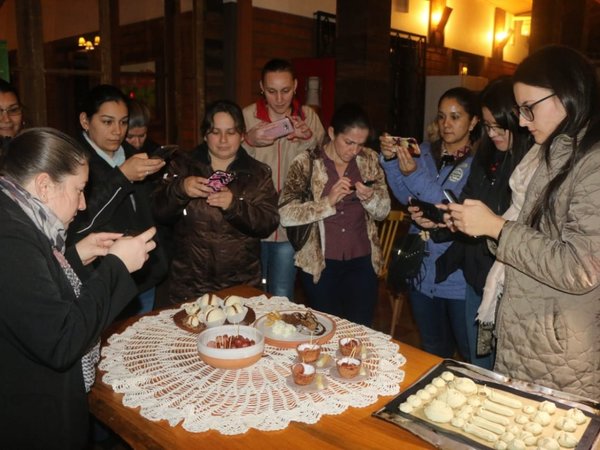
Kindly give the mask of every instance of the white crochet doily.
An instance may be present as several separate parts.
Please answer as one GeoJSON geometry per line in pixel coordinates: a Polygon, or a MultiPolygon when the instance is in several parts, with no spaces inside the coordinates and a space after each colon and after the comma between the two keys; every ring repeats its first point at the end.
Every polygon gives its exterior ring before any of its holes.
{"type": "MultiPolygon", "coordinates": [[[[238,370],[226,370],[211,368],[200,359],[196,347],[197,335],[185,331],[174,325],[173,316],[179,309],[170,309],[153,316],[145,316],[130,326],[122,333],[111,336],[103,349],[100,369],[106,372],[102,379],[116,392],[124,394],[123,405],[130,407],[141,407],[140,414],[150,420],[167,420],[172,427],[180,423],[189,432],[202,432],[213,429],[227,435],[244,433],[251,428],[262,430],[278,430],[286,428],[290,421],[316,423],[325,414],[338,414],[350,407],[364,407],[374,403],[380,395],[387,396],[397,395],[405,372],[399,368],[407,361],[398,351],[398,346],[390,341],[390,336],[336,317],[336,332],[332,339],[322,347],[324,351],[334,357],[338,348],[338,339],[342,336],[355,336],[366,342],[367,352],[365,362],[369,374],[368,378],[355,382],[340,381],[329,375],[329,369],[323,371],[327,384],[324,389],[308,393],[287,385],[290,368],[296,357],[295,349],[283,349],[265,345],[265,356],[252,366],[238,370]]],[[[255,310],[257,318],[273,310],[305,309],[303,305],[293,304],[284,297],[259,296],[247,299],[246,304],[255,310]]]]}

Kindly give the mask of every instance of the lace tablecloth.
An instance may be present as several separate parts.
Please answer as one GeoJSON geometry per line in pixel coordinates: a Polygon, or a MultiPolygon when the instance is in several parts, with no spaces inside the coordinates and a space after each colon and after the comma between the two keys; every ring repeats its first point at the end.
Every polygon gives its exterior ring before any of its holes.
{"type": "MultiPolygon", "coordinates": [[[[197,335],[181,329],[174,323],[173,316],[179,309],[163,311],[157,315],[143,317],[121,333],[111,336],[102,351],[101,370],[106,371],[102,380],[116,392],[124,394],[123,405],[130,407],[140,407],[140,414],[150,420],[167,420],[172,427],[180,423],[185,430],[192,432],[215,430],[228,435],[244,433],[251,428],[262,430],[278,430],[286,428],[290,421],[316,423],[325,414],[340,414],[349,407],[364,407],[374,403],[380,395],[391,396],[399,393],[399,384],[404,378],[402,367],[406,360],[398,351],[398,347],[387,335],[336,317],[336,332],[332,339],[323,346],[323,351],[335,357],[340,336],[355,336],[366,342],[367,352],[363,362],[368,369],[369,376],[357,382],[341,381],[329,375],[329,369],[323,370],[327,383],[325,388],[314,392],[306,392],[288,385],[290,368],[296,357],[295,349],[283,349],[265,345],[265,356],[251,367],[231,371],[213,368],[205,364],[198,355],[196,345],[197,335]]],[[[303,305],[293,304],[284,297],[259,296],[247,299],[245,303],[256,311],[257,318],[273,310],[305,309],[303,305]]]]}

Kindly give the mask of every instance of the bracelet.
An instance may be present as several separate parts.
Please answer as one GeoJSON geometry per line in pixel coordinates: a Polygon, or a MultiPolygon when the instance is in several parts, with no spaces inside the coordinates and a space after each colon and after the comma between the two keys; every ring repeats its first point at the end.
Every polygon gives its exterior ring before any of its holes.
{"type": "Polygon", "coordinates": [[[386,162],[392,161],[398,158],[397,154],[394,154],[394,155],[388,158],[388,157],[383,156],[383,160],[386,162]]]}

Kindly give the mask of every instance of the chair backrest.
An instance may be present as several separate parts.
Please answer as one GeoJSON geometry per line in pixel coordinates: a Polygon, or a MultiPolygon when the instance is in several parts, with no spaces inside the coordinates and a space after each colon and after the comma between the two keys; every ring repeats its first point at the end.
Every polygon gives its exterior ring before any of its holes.
{"type": "Polygon", "coordinates": [[[387,271],[392,250],[400,223],[404,221],[408,217],[405,212],[397,210],[392,210],[381,225],[379,234],[380,242],[382,250],[383,262],[382,268],[379,274],[379,278],[385,278],[387,271]]]}

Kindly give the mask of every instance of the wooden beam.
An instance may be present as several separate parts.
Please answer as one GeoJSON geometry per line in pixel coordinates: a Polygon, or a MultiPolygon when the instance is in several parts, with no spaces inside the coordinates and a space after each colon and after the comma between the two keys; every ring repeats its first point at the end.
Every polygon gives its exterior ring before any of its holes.
{"type": "Polygon", "coordinates": [[[237,12],[236,19],[237,23],[236,32],[237,39],[236,52],[236,72],[235,76],[236,84],[236,101],[243,107],[253,102],[252,89],[253,57],[253,42],[252,38],[253,34],[253,9],[251,0],[237,0],[237,12]]]}
{"type": "Polygon", "coordinates": [[[42,30],[41,0],[22,0],[15,2],[19,73],[19,88],[21,100],[26,108],[26,116],[30,126],[47,126],[46,94],[44,68],[44,54],[42,30]]]}
{"type": "Polygon", "coordinates": [[[181,141],[180,129],[181,125],[181,94],[182,76],[180,68],[182,60],[180,46],[181,41],[180,6],[180,0],[164,0],[164,50],[165,72],[165,131],[167,142],[172,143],[177,143],[181,141]]]}
{"type": "Polygon", "coordinates": [[[120,72],[120,59],[118,41],[119,43],[119,5],[118,0],[98,0],[99,14],[99,22],[101,43],[100,47],[101,67],[100,83],[109,84],[118,85],[120,72]]]}
{"type": "Polygon", "coordinates": [[[206,0],[194,0],[193,5],[193,25],[194,57],[194,84],[195,88],[194,95],[195,125],[195,145],[202,141],[203,137],[200,131],[200,124],[205,114],[206,98],[205,61],[205,44],[204,46],[205,36],[204,30],[205,8],[206,0]]]}

